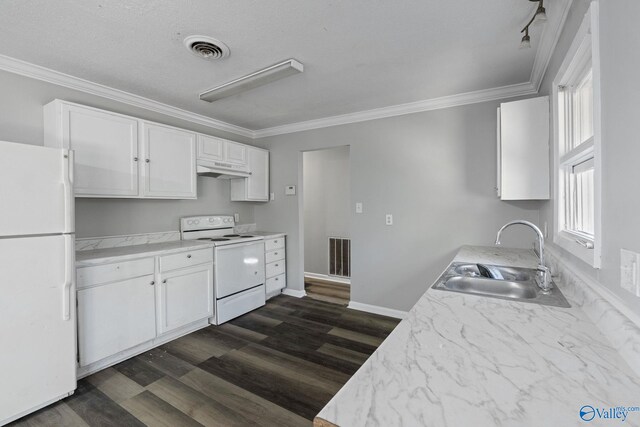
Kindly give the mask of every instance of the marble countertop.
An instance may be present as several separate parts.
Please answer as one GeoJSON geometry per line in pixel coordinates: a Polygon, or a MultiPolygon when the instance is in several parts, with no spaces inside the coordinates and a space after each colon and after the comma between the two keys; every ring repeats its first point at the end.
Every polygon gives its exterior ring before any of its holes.
{"type": "Polygon", "coordinates": [[[249,232],[245,234],[257,235],[255,236],[261,236],[265,238],[274,238],[286,236],[286,234],[282,232],[259,231],[258,231],[252,231],[254,232],[249,232]]]}
{"type": "Polygon", "coordinates": [[[179,252],[190,249],[213,248],[212,242],[189,240],[185,241],[179,240],[165,242],[125,246],[91,250],[76,251],[76,267],[81,267],[112,262],[116,262],[150,256],[179,252]]]}
{"type": "MultiPolygon", "coordinates": [[[[374,353],[316,417],[318,426],[325,421],[341,426],[556,426],[584,425],[578,413],[585,404],[599,409],[622,406],[640,406],[640,380],[607,339],[565,291],[572,308],[567,309],[428,289],[404,319],[374,353]]],[[[503,248],[464,246],[452,261],[477,262],[535,268],[537,261],[532,251],[503,248]]],[[[640,425],[640,412],[630,413],[623,425],[640,425]]],[[[563,291],[564,283],[555,283],[563,291]]]]}

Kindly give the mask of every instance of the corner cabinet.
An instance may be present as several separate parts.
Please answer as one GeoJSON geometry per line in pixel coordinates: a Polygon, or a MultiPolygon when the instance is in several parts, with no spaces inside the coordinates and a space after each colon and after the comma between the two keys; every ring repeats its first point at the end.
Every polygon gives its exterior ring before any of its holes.
{"type": "Polygon", "coordinates": [[[197,197],[196,185],[195,148],[196,133],[149,122],[132,117],[55,99],[44,107],[45,146],[70,149],[75,151],[74,189],[76,197],[113,198],[146,198],[193,199],[197,197]]]}
{"type": "Polygon", "coordinates": [[[548,200],[550,195],[549,172],[549,98],[545,96],[500,104],[497,116],[497,182],[496,189],[498,197],[502,200],[548,200]]]}
{"type": "Polygon", "coordinates": [[[231,201],[246,201],[267,202],[269,199],[269,151],[251,146],[245,146],[247,154],[248,168],[250,172],[250,176],[246,178],[231,179],[231,201]]]}

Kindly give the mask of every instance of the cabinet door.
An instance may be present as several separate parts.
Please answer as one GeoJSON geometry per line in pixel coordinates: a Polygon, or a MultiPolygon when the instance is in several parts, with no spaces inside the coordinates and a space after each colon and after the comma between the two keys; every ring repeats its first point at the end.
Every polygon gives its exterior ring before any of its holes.
{"type": "Polygon", "coordinates": [[[213,263],[162,273],[160,286],[158,318],[159,333],[164,333],[187,324],[213,316],[213,263]]]}
{"type": "Polygon", "coordinates": [[[499,194],[502,200],[544,200],[549,198],[549,105],[548,96],[503,103],[500,106],[499,180],[499,194]]]}
{"type": "Polygon", "coordinates": [[[84,107],[64,104],[62,108],[62,133],[64,141],[64,145],[75,151],[75,195],[80,196],[110,196],[114,197],[123,196],[135,196],[139,195],[138,186],[138,128],[137,120],[84,107]]]}
{"type": "Polygon", "coordinates": [[[231,141],[225,140],[225,145],[224,149],[225,153],[225,161],[229,163],[244,165],[248,164],[247,163],[247,150],[248,146],[238,143],[231,141]]]}
{"type": "Polygon", "coordinates": [[[195,133],[151,123],[143,122],[142,126],[144,143],[144,196],[158,198],[197,198],[196,188],[195,133]]]}
{"type": "Polygon", "coordinates": [[[269,152],[261,149],[249,148],[248,150],[249,166],[251,174],[247,179],[247,193],[248,199],[253,200],[267,201],[269,194],[269,152]]]}
{"type": "Polygon", "coordinates": [[[78,337],[80,365],[85,366],[155,338],[156,334],[155,298],[154,275],[147,275],[141,277],[115,282],[108,284],[84,289],[77,291],[78,301],[78,337]]]}
{"type": "Polygon", "coordinates": [[[248,159],[248,169],[251,174],[248,178],[236,179],[231,179],[231,201],[268,201],[269,197],[269,152],[264,150],[251,147],[247,147],[248,159]]]}
{"type": "Polygon", "coordinates": [[[224,161],[224,140],[219,138],[199,134],[198,137],[197,157],[199,160],[212,161],[224,161]]]}

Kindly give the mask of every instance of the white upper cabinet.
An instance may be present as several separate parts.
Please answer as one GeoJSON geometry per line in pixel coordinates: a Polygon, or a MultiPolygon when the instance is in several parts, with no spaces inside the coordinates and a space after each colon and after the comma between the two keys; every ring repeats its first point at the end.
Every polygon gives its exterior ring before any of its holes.
{"type": "Polygon", "coordinates": [[[549,187],[549,100],[547,96],[505,103],[502,103],[498,109],[497,156],[497,194],[503,200],[544,200],[549,199],[550,192],[549,187]]]}
{"type": "Polygon", "coordinates": [[[197,156],[198,160],[202,160],[214,162],[218,161],[220,162],[224,161],[224,146],[225,140],[220,138],[199,134],[198,137],[197,156]]]}
{"type": "Polygon", "coordinates": [[[227,140],[225,140],[225,161],[231,163],[241,165],[245,165],[248,163],[247,156],[248,146],[242,144],[227,140]]]}
{"type": "Polygon", "coordinates": [[[179,198],[184,199],[197,197],[196,180],[196,133],[144,121],[140,123],[144,156],[143,166],[144,196],[156,198],[179,198]]]}
{"type": "Polygon", "coordinates": [[[247,178],[231,179],[231,201],[263,201],[265,202],[269,200],[269,151],[249,146],[247,146],[248,166],[251,175],[247,178]]]}
{"type": "Polygon", "coordinates": [[[76,196],[91,197],[136,197],[139,192],[138,169],[138,120],[128,117],[82,106],[55,101],[45,106],[45,145],[75,150],[75,165],[74,176],[76,196]]]}
{"type": "Polygon", "coordinates": [[[44,106],[45,146],[71,149],[75,151],[75,164],[74,189],[77,197],[143,198],[159,198],[192,199],[197,197],[195,160],[196,156],[195,133],[148,122],[132,117],[58,100],[44,106]]]}
{"type": "Polygon", "coordinates": [[[248,162],[248,156],[247,152],[248,146],[232,141],[202,134],[198,134],[198,145],[197,158],[199,163],[214,163],[218,162],[246,166],[248,162]]]}

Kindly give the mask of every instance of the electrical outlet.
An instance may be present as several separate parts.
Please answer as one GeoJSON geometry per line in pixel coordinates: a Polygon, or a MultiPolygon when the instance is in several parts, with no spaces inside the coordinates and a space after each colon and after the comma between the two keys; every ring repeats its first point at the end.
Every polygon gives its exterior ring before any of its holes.
{"type": "Polygon", "coordinates": [[[290,196],[295,195],[296,193],[296,186],[294,185],[289,185],[285,187],[285,195],[290,196]]]}
{"type": "Polygon", "coordinates": [[[357,202],[355,206],[355,209],[356,213],[363,213],[363,203],[361,202],[357,202]]]}
{"type": "Polygon", "coordinates": [[[640,275],[640,254],[627,250],[621,248],[620,257],[620,284],[622,288],[640,297],[640,285],[639,281],[640,275]]]}
{"type": "Polygon", "coordinates": [[[386,214],[385,220],[385,224],[389,226],[393,225],[393,215],[391,214],[386,214]]]}
{"type": "Polygon", "coordinates": [[[239,213],[234,213],[234,220],[237,224],[240,220],[240,216],[239,213]]]}

